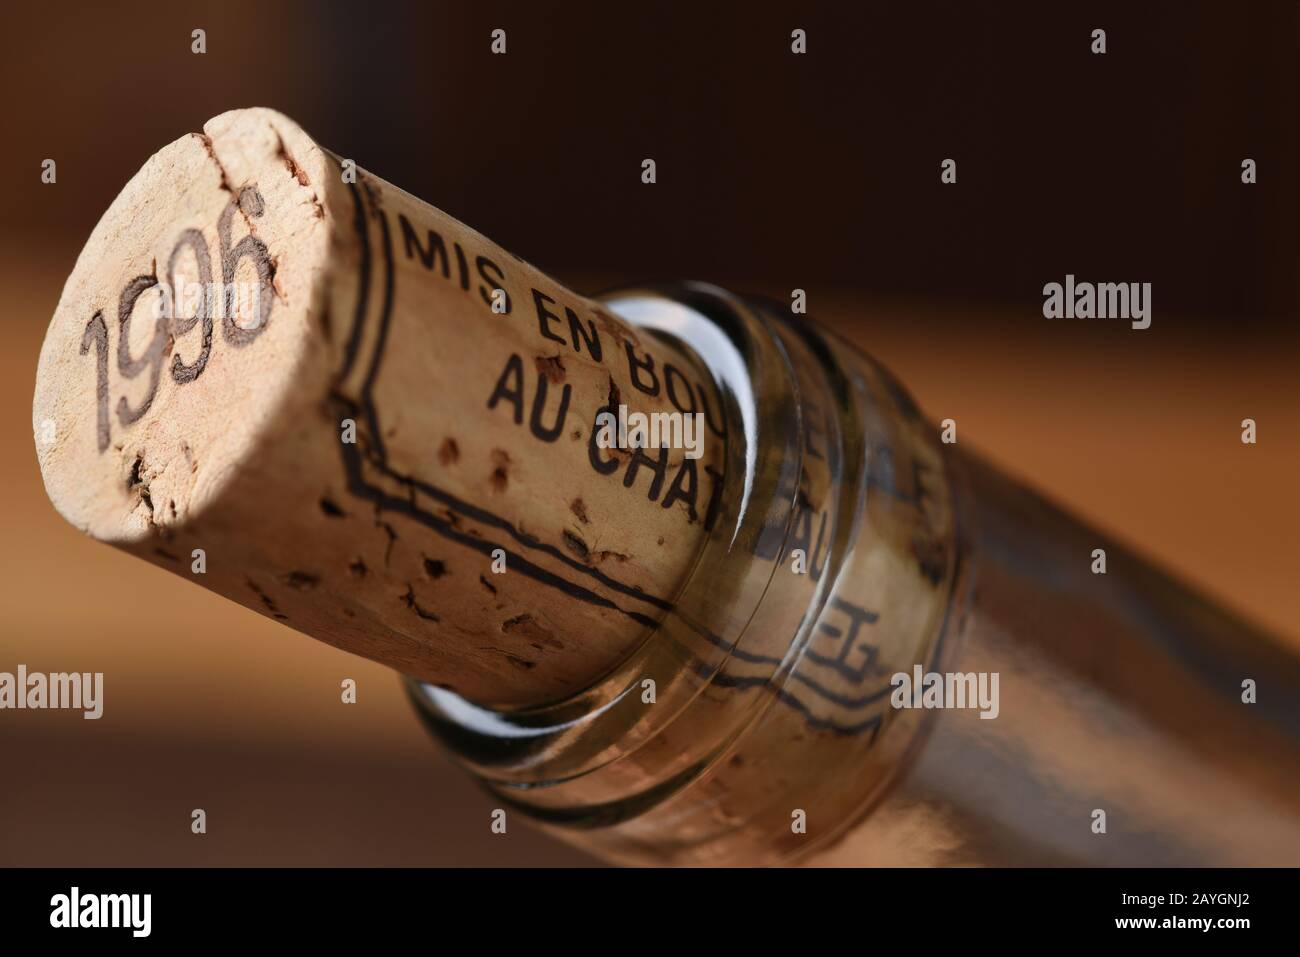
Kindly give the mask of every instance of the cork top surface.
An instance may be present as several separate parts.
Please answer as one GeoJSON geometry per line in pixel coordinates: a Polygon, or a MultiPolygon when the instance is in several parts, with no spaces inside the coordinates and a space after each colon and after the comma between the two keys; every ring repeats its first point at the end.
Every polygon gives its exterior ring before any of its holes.
{"type": "Polygon", "coordinates": [[[33,405],[33,427],[42,474],[51,500],[67,521],[96,538],[119,542],[139,541],[160,525],[183,524],[219,494],[232,469],[255,446],[269,422],[283,415],[302,385],[296,373],[315,375],[308,353],[320,345],[324,268],[331,240],[325,188],[335,163],[292,121],[272,110],[254,109],[224,113],[154,154],[118,195],[90,236],[63,290],[41,349],[33,405]]]}

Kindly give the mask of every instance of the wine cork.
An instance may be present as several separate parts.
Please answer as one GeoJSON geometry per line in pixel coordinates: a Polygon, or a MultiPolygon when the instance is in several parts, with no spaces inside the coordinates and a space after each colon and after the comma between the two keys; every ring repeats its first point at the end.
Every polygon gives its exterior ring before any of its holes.
{"type": "Polygon", "coordinates": [[[97,224],[65,286],[41,349],[32,422],[46,491],[59,512],[76,527],[296,629],[486,705],[523,706],[561,699],[603,676],[651,634],[689,574],[721,502],[725,424],[716,387],[698,359],[570,291],[444,213],[324,150],[289,119],[271,110],[225,112],[151,157],[97,224]],[[666,413],[701,426],[693,447],[609,448],[602,411],[617,417],[666,413]]]}

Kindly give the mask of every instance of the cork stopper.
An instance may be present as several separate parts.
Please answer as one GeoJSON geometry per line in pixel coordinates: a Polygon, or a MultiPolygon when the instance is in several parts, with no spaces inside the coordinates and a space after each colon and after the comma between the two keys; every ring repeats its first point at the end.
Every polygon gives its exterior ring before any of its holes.
{"type": "Polygon", "coordinates": [[[46,490],[58,511],[75,526],[305,633],[481,703],[509,707],[560,699],[610,671],[654,632],[699,554],[721,499],[725,435],[718,396],[706,369],[668,341],[634,329],[599,303],[579,297],[459,222],[320,147],[291,120],[268,109],[224,113],[155,154],[121,192],[92,233],[65,287],[41,349],[32,422],[46,490]],[[605,447],[600,414],[695,416],[703,427],[696,446],[605,447]]]}

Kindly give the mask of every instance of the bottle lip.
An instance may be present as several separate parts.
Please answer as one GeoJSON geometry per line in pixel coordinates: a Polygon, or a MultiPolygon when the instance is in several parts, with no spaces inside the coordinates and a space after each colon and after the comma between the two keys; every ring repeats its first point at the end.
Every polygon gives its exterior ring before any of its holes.
{"type": "MultiPolygon", "coordinates": [[[[781,561],[791,531],[804,455],[802,407],[790,358],[763,312],[715,285],[689,282],[637,287],[609,293],[599,301],[638,329],[669,339],[698,358],[713,379],[727,428],[719,513],[670,609],[632,654],[596,683],[563,700],[537,707],[510,710],[485,707],[432,685],[407,677],[407,691],[427,727],[484,783],[527,806],[547,802],[536,789],[592,774],[653,739],[714,684],[728,660],[742,658],[746,683],[779,685],[782,672],[792,667],[803,630],[793,621],[780,648],[756,648],[747,630],[781,561]]],[[[719,734],[738,733],[749,715],[736,714],[736,729],[717,728],[719,734]]],[[[761,696],[751,696],[750,708],[761,704],[761,696]]]]}

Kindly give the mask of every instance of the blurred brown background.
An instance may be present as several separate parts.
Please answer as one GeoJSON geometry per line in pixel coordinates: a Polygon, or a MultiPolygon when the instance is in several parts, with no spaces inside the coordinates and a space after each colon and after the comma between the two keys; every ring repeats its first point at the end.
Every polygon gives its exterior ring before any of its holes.
{"type": "Polygon", "coordinates": [[[811,312],[893,367],[932,417],[957,419],[961,439],[1236,609],[1300,646],[1294,545],[1300,538],[1297,356],[1300,7],[1293,4],[867,4],[859,11],[802,3],[565,8],[492,4],[274,4],[232,0],[202,5],[38,5],[7,16],[0,57],[6,108],[0,260],[7,309],[0,390],[9,453],[0,459],[5,549],[0,584],[0,669],[104,671],[106,716],[94,723],[68,712],[0,712],[0,865],[273,864],[575,864],[586,857],[517,825],[504,838],[488,833],[488,800],[442,759],[409,712],[393,673],[327,647],[78,535],[46,503],[30,436],[30,399],[42,333],[82,242],[120,188],[153,151],[230,107],[280,108],[331,148],[465,221],[582,292],[645,278],[693,277],[786,298],[794,286],[808,290],[811,312]],[[1040,288],[1070,272],[1084,280],[1153,282],[1154,322],[1144,333],[1119,320],[1047,322],[1040,288]],[[359,705],[339,705],[341,678],[359,679],[359,705]],[[209,834],[189,834],[191,808],[208,810],[209,834]],[[1258,420],[1259,445],[1240,444],[1239,421],[1258,420]],[[489,55],[489,32],[507,29],[508,55],[489,55]],[[939,162],[957,159],[958,185],[940,186],[939,162]],[[792,28],[808,30],[809,54],[789,54],[792,28]],[[1092,28],[1108,30],[1108,54],[1088,53],[1092,28]],[[1259,162],[1259,184],[1240,184],[1242,158],[1259,162]],[[658,161],[657,185],[639,183],[642,158],[658,161]],[[58,184],[40,184],[40,162],[58,160],[58,184]],[[193,28],[207,30],[207,54],[189,53],[193,28]]]}

